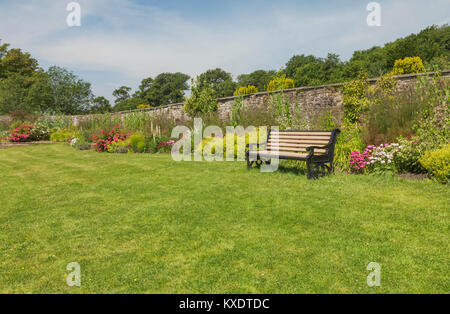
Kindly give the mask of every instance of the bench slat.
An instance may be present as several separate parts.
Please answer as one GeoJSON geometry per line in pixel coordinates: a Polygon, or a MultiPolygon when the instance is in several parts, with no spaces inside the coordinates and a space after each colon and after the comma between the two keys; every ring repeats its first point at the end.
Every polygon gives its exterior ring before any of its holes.
{"type": "MultiPolygon", "coordinates": [[[[280,147],[279,147],[267,145],[267,150],[274,151],[272,150],[285,151],[289,151],[298,152],[307,153],[307,152],[306,148],[285,147],[284,146],[280,147]]],[[[322,149],[315,149],[314,152],[317,153],[326,153],[326,150],[322,149]]]]}
{"type": "MultiPolygon", "coordinates": [[[[330,141],[320,140],[287,140],[283,139],[282,141],[281,139],[277,142],[279,143],[286,143],[305,144],[309,144],[309,146],[324,146],[328,144],[329,142],[330,141]]],[[[276,139],[274,141],[271,137],[271,139],[269,139],[269,143],[277,143],[276,139]]]]}
{"type": "MultiPolygon", "coordinates": [[[[276,143],[274,142],[270,142],[266,145],[270,146],[271,145],[277,146],[290,147],[300,148],[304,148],[312,146],[318,146],[316,145],[306,144],[288,143],[280,142],[276,143]]],[[[323,146],[325,146],[324,144],[323,146]]]]}
{"type": "Polygon", "coordinates": [[[291,139],[310,140],[324,140],[328,141],[330,140],[330,136],[313,136],[309,137],[301,136],[285,136],[271,135],[270,138],[277,138],[281,140],[287,139],[287,140],[291,139]]]}
{"type": "Polygon", "coordinates": [[[283,157],[283,156],[287,157],[306,158],[307,158],[308,154],[297,153],[287,152],[282,152],[264,151],[260,151],[259,154],[265,156],[276,156],[283,157]]]}
{"type": "Polygon", "coordinates": [[[272,131],[271,134],[289,135],[293,135],[310,136],[331,136],[332,134],[332,132],[319,132],[315,131],[307,132],[299,132],[295,131],[291,132],[286,132],[280,131],[282,132],[276,132],[272,131]]]}

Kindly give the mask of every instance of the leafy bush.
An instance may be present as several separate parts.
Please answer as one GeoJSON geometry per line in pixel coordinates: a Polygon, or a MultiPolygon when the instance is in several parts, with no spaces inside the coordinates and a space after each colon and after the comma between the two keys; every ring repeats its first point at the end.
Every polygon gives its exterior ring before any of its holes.
{"type": "Polygon", "coordinates": [[[45,141],[50,139],[51,130],[50,126],[44,121],[38,120],[36,122],[35,120],[33,127],[31,131],[30,138],[33,141],[45,141]]]}
{"type": "Polygon", "coordinates": [[[8,141],[12,142],[26,142],[47,140],[51,137],[49,135],[51,130],[45,124],[38,120],[34,124],[28,123],[19,123],[17,122],[12,124],[9,133],[8,141]]]}
{"type": "MultiPolygon", "coordinates": [[[[218,137],[211,137],[203,139],[201,143],[197,144],[197,148],[202,150],[203,153],[207,147],[207,152],[212,152],[212,154],[216,154],[216,148],[222,144],[223,149],[223,153],[226,158],[227,146],[227,141],[231,136],[233,139],[233,155],[235,159],[238,155],[238,142],[245,141],[245,145],[249,144],[251,138],[255,137],[258,143],[265,142],[267,136],[267,132],[261,133],[260,129],[257,129],[255,132],[247,133],[244,135],[240,136],[236,134],[227,134],[222,137],[216,136],[218,137]]],[[[243,147],[244,151],[245,151],[245,147],[243,147]]]]}
{"type": "Polygon", "coordinates": [[[252,85],[248,85],[247,87],[241,87],[237,89],[234,93],[234,96],[242,96],[251,94],[258,93],[258,88],[252,85]]]}
{"type": "Polygon", "coordinates": [[[112,153],[128,153],[131,144],[130,139],[125,139],[127,140],[120,140],[113,142],[109,143],[107,146],[107,152],[112,153]]]}
{"type": "MultiPolygon", "coordinates": [[[[159,137],[155,135],[148,137],[145,138],[145,145],[144,152],[147,153],[160,153],[171,152],[172,147],[175,143],[175,141],[169,138],[165,137],[159,137]]],[[[193,147],[191,144],[191,148],[193,147]]]]}
{"type": "Polygon", "coordinates": [[[348,124],[352,125],[359,122],[362,114],[366,109],[368,104],[367,93],[368,86],[368,82],[366,73],[361,72],[356,80],[353,81],[342,86],[343,100],[345,119],[348,124]]]}
{"type": "Polygon", "coordinates": [[[396,142],[398,137],[410,137],[414,134],[413,129],[416,120],[420,117],[421,113],[427,106],[427,104],[417,99],[415,95],[416,93],[413,87],[396,93],[392,95],[381,93],[374,95],[370,99],[369,109],[364,115],[362,123],[364,132],[363,133],[364,140],[368,143],[377,144],[396,142]]]}
{"type": "Polygon", "coordinates": [[[360,128],[356,126],[344,126],[342,131],[337,140],[335,148],[335,155],[334,160],[336,168],[342,171],[351,171],[349,161],[350,155],[354,152],[359,152],[363,150],[365,146],[364,140],[362,140],[360,128]]]}
{"type": "Polygon", "coordinates": [[[444,148],[436,150],[428,151],[424,155],[420,160],[420,162],[428,172],[430,176],[440,183],[447,184],[450,179],[450,145],[446,145],[444,148]]]}
{"type": "Polygon", "coordinates": [[[286,89],[290,89],[295,87],[294,82],[291,78],[286,78],[286,75],[282,75],[278,74],[277,75],[274,79],[270,81],[266,87],[266,91],[281,91],[286,89]]]}
{"type": "Polygon", "coordinates": [[[143,153],[145,149],[145,135],[141,133],[134,133],[130,138],[130,148],[133,152],[138,153],[143,153]]]}
{"type": "Polygon", "coordinates": [[[394,68],[392,74],[397,75],[419,73],[425,72],[425,67],[424,67],[422,59],[419,57],[405,57],[407,58],[397,60],[395,61],[394,68]]]}
{"type": "Polygon", "coordinates": [[[192,117],[217,111],[218,103],[215,97],[215,92],[212,88],[208,86],[201,88],[199,87],[199,83],[192,83],[191,96],[184,102],[184,110],[192,117]]]}
{"type": "Polygon", "coordinates": [[[415,138],[407,139],[400,136],[398,140],[399,145],[399,149],[394,158],[395,170],[398,173],[413,173],[417,174],[426,173],[426,171],[420,163],[419,160],[426,150],[426,143],[420,141],[415,138]]]}
{"type": "Polygon", "coordinates": [[[28,142],[32,141],[31,134],[32,134],[33,126],[32,124],[20,124],[16,127],[12,127],[9,133],[8,141],[13,142],[28,142]]]}
{"type": "Polygon", "coordinates": [[[69,129],[61,129],[51,134],[50,139],[53,142],[63,142],[67,143],[68,141],[72,139],[81,137],[81,135],[79,132],[69,129]]]}
{"type": "Polygon", "coordinates": [[[240,96],[233,100],[232,108],[231,123],[234,125],[232,126],[237,126],[242,117],[242,110],[244,106],[244,98],[241,96],[240,96]]]}
{"type": "Polygon", "coordinates": [[[370,156],[369,152],[367,147],[366,150],[362,153],[358,152],[360,151],[352,152],[350,155],[349,164],[350,168],[353,173],[363,173],[365,170],[370,161],[370,156]]]}
{"type": "Polygon", "coordinates": [[[137,106],[137,109],[141,110],[144,109],[150,109],[151,107],[150,105],[146,104],[141,104],[137,106]]]}
{"type": "Polygon", "coordinates": [[[392,144],[382,144],[377,147],[373,145],[367,147],[366,150],[367,154],[369,154],[368,170],[372,172],[379,173],[388,172],[395,173],[395,157],[402,147],[399,143],[394,143],[392,144]]]}
{"type": "Polygon", "coordinates": [[[128,135],[124,133],[120,132],[120,126],[116,124],[110,131],[106,132],[102,129],[102,135],[93,137],[93,141],[95,149],[99,152],[103,152],[107,151],[107,148],[109,144],[127,139],[128,135]]]}
{"type": "Polygon", "coordinates": [[[415,134],[418,141],[427,145],[427,150],[431,150],[440,148],[449,142],[450,138],[450,83],[447,79],[443,79],[438,76],[436,76],[431,79],[427,78],[422,78],[418,79],[416,89],[417,91],[415,97],[420,101],[425,103],[425,107],[422,111],[420,118],[416,122],[413,128],[415,134]]]}

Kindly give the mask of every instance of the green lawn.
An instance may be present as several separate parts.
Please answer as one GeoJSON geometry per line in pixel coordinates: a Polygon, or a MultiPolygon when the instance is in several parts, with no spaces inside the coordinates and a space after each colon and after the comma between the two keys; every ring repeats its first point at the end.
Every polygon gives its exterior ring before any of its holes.
{"type": "Polygon", "coordinates": [[[311,293],[399,293],[450,292],[449,261],[449,187],[429,182],[414,182],[389,177],[355,176],[339,174],[316,181],[307,181],[305,176],[289,172],[262,174],[257,170],[247,171],[244,163],[176,163],[167,155],[103,154],[77,151],[65,145],[52,145],[4,149],[0,151],[0,293],[311,293]],[[66,286],[66,265],[71,262],[81,263],[82,283],[80,288],[66,286]],[[366,283],[367,266],[372,261],[382,265],[381,287],[369,288],[366,283]]]}

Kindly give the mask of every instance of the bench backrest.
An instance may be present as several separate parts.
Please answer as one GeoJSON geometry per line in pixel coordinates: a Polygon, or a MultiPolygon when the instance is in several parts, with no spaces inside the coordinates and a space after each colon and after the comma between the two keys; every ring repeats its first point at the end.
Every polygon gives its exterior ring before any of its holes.
{"type": "Polygon", "coordinates": [[[267,150],[276,150],[282,152],[300,153],[307,154],[306,148],[313,146],[324,146],[329,145],[328,149],[315,149],[315,155],[330,155],[331,158],[334,154],[334,149],[337,136],[340,132],[338,129],[331,131],[282,131],[276,132],[271,130],[268,134],[267,143],[267,150]]]}

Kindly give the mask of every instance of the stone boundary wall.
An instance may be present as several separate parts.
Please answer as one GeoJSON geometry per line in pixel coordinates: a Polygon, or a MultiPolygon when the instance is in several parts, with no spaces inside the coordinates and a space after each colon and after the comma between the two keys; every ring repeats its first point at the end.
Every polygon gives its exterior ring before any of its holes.
{"type": "MultiPolygon", "coordinates": [[[[292,107],[298,104],[309,120],[317,113],[326,111],[339,112],[343,112],[343,96],[341,87],[348,82],[339,83],[316,86],[300,87],[282,91],[290,99],[292,107]]],[[[184,103],[179,103],[146,110],[149,114],[164,115],[169,116],[176,121],[181,121],[188,117],[184,111],[184,103]]],[[[415,83],[417,77],[426,76],[430,76],[434,74],[441,73],[442,77],[450,78],[450,69],[445,71],[394,76],[397,80],[399,90],[404,89],[415,83]]],[[[267,103],[269,96],[278,92],[262,92],[244,96],[244,106],[258,106],[267,103]]],[[[218,113],[223,120],[230,119],[232,111],[232,104],[237,97],[218,98],[218,113]]],[[[379,78],[368,79],[370,84],[375,84],[379,78]]],[[[138,111],[138,110],[123,112],[117,113],[123,115],[138,111]]]]}
{"type": "MultiPolygon", "coordinates": [[[[343,96],[340,88],[347,83],[343,83],[327,84],[328,85],[301,87],[282,91],[291,100],[291,106],[300,105],[308,120],[312,118],[317,114],[321,112],[330,111],[337,114],[342,113],[343,109],[343,96]]],[[[148,115],[162,115],[167,116],[178,122],[188,118],[187,114],[184,111],[184,103],[178,103],[145,110],[148,115]]],[[[403,89],[415,83],[417,77],[424,76],[430,76],[439,72],[445,78],[450,78],[450,70],[443,70],[445,71],[394,76],[398,80],[398,89],[403,89]]],[[[258,106],[267,103],[269,96],[278,92],[262,92],[244,96],[244,106],[258,106]]],[[[237,97],[218,98],[218,112],[222,120],[228,120],[231,116],[233,102],[237,97]]],[[[72,116],[72,122],[76,125],[82,120],[90,116],[82,115],[77,116],[72,116]]],[[[121,112],[115,114],[125,116],[137,112],[142,112],[142,110],[135,110],[131,111],[121,112]]],[[[369,79],[369,84],[375,84],[378,78],[369,79]]],[[[6,121],[9,117],[0,116],[0,121],[6,121]]]]}

